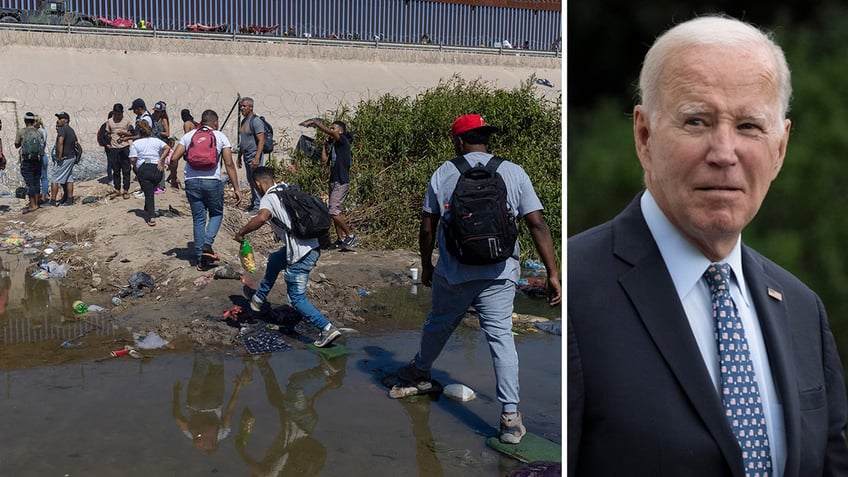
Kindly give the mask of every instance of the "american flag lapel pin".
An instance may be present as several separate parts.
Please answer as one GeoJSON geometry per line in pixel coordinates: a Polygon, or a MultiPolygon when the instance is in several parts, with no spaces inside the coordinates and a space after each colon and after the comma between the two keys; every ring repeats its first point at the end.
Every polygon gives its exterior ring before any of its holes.
{"type": "Polygon", "coordinates": [[[768,289],[767,287],[768,295],[771,297],[779,301],[782,301],[782,293],[769,287],[768,289]]]}

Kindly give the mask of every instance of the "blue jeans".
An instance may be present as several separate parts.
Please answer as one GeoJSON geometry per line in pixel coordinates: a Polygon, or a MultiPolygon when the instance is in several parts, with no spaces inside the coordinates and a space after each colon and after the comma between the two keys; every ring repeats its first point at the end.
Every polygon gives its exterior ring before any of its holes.
{"type": "Polygon", "coordinates": [[[283,247],[269,255],[265,275],[259,286],[255,296],[258,300],[265,301],[269,292],[273,287],[281,271],[285,269],[285,281],[287,288],[287,294],[290,304],[303,316],[321,330],[330,322],[308,299],[306,295],[309,274],[316,264],[320,256],[319,249],[314,249],[297,262],[291,265],[287,265],[287,249],[283,247]]]}
{"type": "Polygon", "coordinates": [[[224,194],[222,181],[215,179],[190,179],[185,181],[185,190],[192,214],[195,255],[199,262],[202,252],[203,244],[211,247],[221,226],[223,218],[224,194]]]}
{"type": "Polygon", "coordinates": [[[470,305],[474,306],[478,313],[480,324],[488,343],[493,362],[497,388],[497,398],[502,404],[504,412],[516,412],[519,401],[519,364],[512,331],[512,316],[515,293],[515,284],[509,280],[476,280],[464,283],[450,285],[444,277],[438,274],[433,274],[431,309],[422,331],[420,349],[414,359],[415,366],[422,370],[430,370],[470,305]]]}

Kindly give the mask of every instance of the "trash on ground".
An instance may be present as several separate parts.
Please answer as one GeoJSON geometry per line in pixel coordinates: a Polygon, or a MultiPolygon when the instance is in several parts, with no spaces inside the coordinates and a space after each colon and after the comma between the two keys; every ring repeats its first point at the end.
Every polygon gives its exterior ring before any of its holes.
{"type": "Polygon", "coordinates": [[[234,320],[238,322],[249,322],[251,317],[249,312],[238,305],[236,305],[231,308],[224,311],[223,314],[223,319],[226,320],[230,319],[234,320]]]}
{"type": "Polygon", "coordinates": [[[358,291],[359,295],[364,296],[366,296],[370,294],[371,293],[364,289],[359,289],[358,291]]]}
{"type": "Polygon", "coordinates": [[[553,85],[550,80],[541,78],[537,78],[539,79],[536,79],[536,83],[542,85],[549,87],[553,87],[553,85]]]}
{"type": "Polygon", "coordinates": [[[152,291],[155,287],[155,282],[151,276],[143,272],[136,272],[129,277],[128,280],[129,287],[133,289],[141,289],[145,287],[149,288],[152,291]]]}
{"type": "Polygon", "coordinates": [[[454,383],[444,387],[443,394],[452,399],[463,402],[473,400],[476,396],[475,392],[470,388],[462,384],[454,383]]]}
{"type": "Polygon", "coordinates": [[[106,309],[98,305],[88,305],[88,311],[91,312],[102,312],[106,309]]]}
{"type": "Polygon", "coordinates": [[[210,273],[199,277],[193,281],[194,285],[199,287],[200,286],[205,285],[212,281],[214,278],[214,273],[210,273]]]}
{"type": "Polygon", "coordinates": [[[81,203],[83,204],[87,204],[96,202],[102,197],[96,196],[87,196],[82,199],[81,203]]]}
{"type": "Polygon", "coordinates": [[[290,350],[291,346],[286,342],[282,334],[278,332],[269,330],[268,330],[264,324],[253,326],[242,326],[236,339],[241,341],[247,352],[251,354],[259,354],[280,351],[290,350]]]}
{"type": "Polygon", "coordinates": [[[31,276],[34,278],[44,280],[52,278],[57,279],[64,279],[70,267],[69,263],[61,265],[54,261],[46,262],[39,263],[38,268],[31,276]]]}
{"type": "Polygon", "coordinates": [[[226,263],[221,266],[215,269],[214,276],[215,279],[240,279],[243,275],[228,263],[226,263]]]}
{"type": "Polygon", "coordinates": [[[75,348],[80,348],[85,345],[84,344],[83,342],[79,342],[73,343],[70,341],[64,341],[64,342],[60,344],[60,348],[68,348],[66,349],[75,348]]]}
{"type": "Polygon", "coordinates": [[[360,334],[359,333],[359,331],[353,328],[346,327],[342,327],[337,329],[344,335],[360,334]]]}
{"type": "Polygon", "coordinates": [[[132,334],[136,347],[140,349],[158,349],[166,346],[170,343],[154,332],[150,332],[146,334],[137,332],[133,332],[132,334]]]}
{"type": "Polygon", "coordinates": [[[543,322],[535,323],[534,326],[539,329],[545,332],[555,335],[561,336],[561,327],[562,323],[561,320],[554,320],[556,321],[543,322]]]}

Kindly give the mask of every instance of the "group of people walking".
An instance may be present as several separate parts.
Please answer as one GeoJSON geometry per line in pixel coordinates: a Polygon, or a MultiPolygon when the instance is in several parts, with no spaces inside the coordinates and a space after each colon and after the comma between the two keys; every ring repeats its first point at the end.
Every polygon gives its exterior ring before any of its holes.
{"type": "MultiPolygon", "coordinates": [[[[115,103],[105,124],[103,141],[114,188],[109,197],[128,199],[133,170],[145,196],[145,220],[149,226],[156,226],[155,193],[165,180],[175,191],[183,187],[192,215],[194,265],[200,272],[214,268],[220,256],[212,249],[223,220],[225,190],[224,173],[232,184],[232,204],[238,206],[242,200],[236,169],[245,166],[252,197],[244,210],[250,218],[232,238],[237,241],[269,222],[283,245],[269,255],[264,277],[250,300],[251,311],[261,314],[279,274],[284,272],[288,302],[320,330],[315,346],[326,347],[342,334],[307,298],[306,293],[309,275],[321,256],[318,239],[300,237],[291,232],[293,220],[276,191],[288,188],[287,184],[275,181],[273,169],[264,166],[265,121],[253,112],[254,99],[247,97],[240,99],[239,149],[235,163],[229,138],[219,130],[219,117],[213,109],[204,110],[198,124],[187,108],[181,112],[184,134],[179,140],[172,138],[164,101],[157,102],[151,115],[143,99],[137,98],[130,104],[135,120],[125,117],[123,104],[115,103]],[[178,179],[179,161],[185,160],[183,184],[178,179]]],[[[542,214],[542,206],[526,173],[520,166],[487,152],[489,137],[498,131],[475,113],[458,117],[449,130],[458,157],[435,170],[425,196],[419,241],[421,250],[422,284],[433,287],[433,303],[422,334],[420,349],[408,365],[398,370],[398,378],[417,386],[430,379],[431,367],[470,305],[476,307],[493,356],[498,398],[503,407],[500,423],[500,440],[518,444],[526,431],[518,407],[518,361],[511,329],[513,304],[519,271],[519,248],[513,237],[497,260],[473,265],[447,246],[442,218],[450,213],[453,191],[464,170],[457,161],[463,160],[467,167],[486,168],[491,160],[503,181],[503,208],[514,218],[523,217],[548,273],[546,286],[552,307],[562,300],[558,269],[552,238],[542,214]],[[432,257],[438,243],[439,261],[434,265],[432,257]]],[[[329,127],[318,119],[304,121],[301,126],[318,128],[329,136],[321,157],[329,169],[329,210],[337,237],[334,248],[350,249],[359,243],[341,212],[350,187],[351,135],[344,121],[334,121],[329,127]]],[[[30,192],[30,210],[37,210],[42,192],[40,186],[46,138],[34,113],[25,114],[25,125],[16,136],[15,146],[21,148],[21,171],[30,192]]],[[[50,198],[55,203],[59,185],[65,189],[61,204],[73,204],[73,171],[78,141],[67,113],[58,113],[50,198]]]]}
{"type": "Polygon", "coordinates": [[[26,185],[29,206],[24,209],[24,213],[33,212],[45,204],[69,206],[73,204],[73,167],[80,158],[81,151],[76,133],[70,125],[70,115],[65,112],[56,113],[56,137],[52,150],[48,153],[48,134],[41,117],[28,111],[24,116],[24,127],[16,131],[15,147],[20,149],[20,171],[26,185]],[[48,166],[52,157],[53,168],[48,179],[48,166]],[[63,192],[61,197],[57,196],[61,186],[63,192]]]}

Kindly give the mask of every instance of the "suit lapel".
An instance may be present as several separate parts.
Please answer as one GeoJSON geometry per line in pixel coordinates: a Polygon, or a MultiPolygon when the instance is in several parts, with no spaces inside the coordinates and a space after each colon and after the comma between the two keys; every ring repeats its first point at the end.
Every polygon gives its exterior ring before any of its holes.
{"type": "Polygon", "coordinates": [[[614,253],[633,266],[619,278],[620,284],[632,301],[639,316],[654,343],[699,415],[704,425],[714,437],[735,475],[741,476],[741,450],[726,420],[723,407],[711,380],[666,266],[643,218],[639,204],[640,196],[620,215],[613,221],[614,253]]]}
{"type": "Polygon", "coordinates": [[[781,284],[766,274],[762,263],[756,254],[749,247],[743,247],[743,268],[753,303],[756,309],[765,344],[772,376],[780,403],[783,407],[787,458],[784,473],[785,477],[797,476],[800,459],[800,449],[801,429],[798,398],[796,387],[796,370],[790,357],[794,355],[791,349],[787,310],[783,301],[783,290],[781,284]]]}

